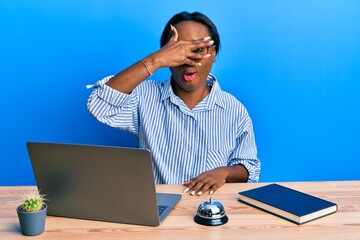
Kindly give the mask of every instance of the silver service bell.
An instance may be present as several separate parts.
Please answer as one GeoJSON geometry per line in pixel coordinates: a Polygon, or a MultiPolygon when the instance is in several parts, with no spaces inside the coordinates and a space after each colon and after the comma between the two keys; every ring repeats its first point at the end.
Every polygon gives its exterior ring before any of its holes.
{"type": "Polygon", "coordinates": [[[223,205],[219,202],[215,200],[214,200],[212,196],[210,199],[205,201],[200,204],[198,208],[197,213],[194,218],[194,221],[199,224],[209,226],[215,226],[222,225],[228,222],[228,218],[225,214],[225,211],[223,205]]]}

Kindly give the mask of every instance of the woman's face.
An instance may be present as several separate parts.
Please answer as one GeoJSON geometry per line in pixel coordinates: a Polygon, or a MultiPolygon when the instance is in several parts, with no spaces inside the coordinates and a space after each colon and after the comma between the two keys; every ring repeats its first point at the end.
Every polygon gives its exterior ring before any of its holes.
{"type": "MultiPolygon", "coordinates": [[[[207,58],[200,60],[195,60],[201,63],[201,66],[194,67],[187,65],[183,65],[175,67],[171,67],[170,70],[173,76],[175,92],[181,91],[190,92],[198,91],[200,95],[206,87],[206,83],[207,77],[212,67],[212,63],[216,61],[216,52],[215,47],[209,47],[208,49],[211,56],[207,58]]],[[[187,40],[185,41],[200,40],[206,37],[210,36],[207,27],[199,23],[192,21],[183,21],[174,25],[178,33],[178,41],[187,40]]]]}

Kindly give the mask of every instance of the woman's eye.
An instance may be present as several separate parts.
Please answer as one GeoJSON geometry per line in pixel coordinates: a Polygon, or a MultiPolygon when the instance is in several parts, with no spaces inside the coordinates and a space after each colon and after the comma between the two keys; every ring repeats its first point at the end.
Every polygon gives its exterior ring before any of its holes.
{"type": "Polygon", "coordinates": [[[203,48],[198,48],[192,51],[194,53],[200,53],[205,49],[203,48]]]}

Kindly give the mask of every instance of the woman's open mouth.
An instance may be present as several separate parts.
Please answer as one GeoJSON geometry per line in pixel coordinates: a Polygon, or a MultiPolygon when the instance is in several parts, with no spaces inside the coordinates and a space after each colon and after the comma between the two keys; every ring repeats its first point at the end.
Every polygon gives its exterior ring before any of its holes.
{"type": "Polygon", "coordinates": [[[190,81],[194,80],[195,76],[196,76],[196,72],[185,72],[183,75],[184,80],[186,81],[190,81]]]}

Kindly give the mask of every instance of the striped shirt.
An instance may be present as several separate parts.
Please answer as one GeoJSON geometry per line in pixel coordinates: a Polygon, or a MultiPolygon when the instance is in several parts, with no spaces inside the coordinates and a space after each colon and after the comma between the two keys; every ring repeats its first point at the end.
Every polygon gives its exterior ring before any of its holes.
{"type": "Polygon", "coordinates": [[[210,73],[207,79],[207,85],[212,86],[210,93],[196,106],[190,110],[185,104],[173,91],[170,79],[164,82],[146,80],[141,83],[129,94],[124,94],[104,84],[112,77],[105,78],[95,83],[93,91],[88,100],[88,110],[93,116],[103,123],[119,129],[129,131],[137,136],[139,147],[148,149],[152,152],[155,182],[159,184],[181,184],[193,178],[206,171],[219,167],[240,164],[246,168],[249,174],[248,182],[257,182],[260,174],[260,162],[257,157],[257,150],[253,130],[252,122],[245,107],[233,96],[221,90],[216,78],[210,73]]]}

